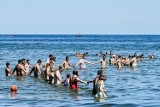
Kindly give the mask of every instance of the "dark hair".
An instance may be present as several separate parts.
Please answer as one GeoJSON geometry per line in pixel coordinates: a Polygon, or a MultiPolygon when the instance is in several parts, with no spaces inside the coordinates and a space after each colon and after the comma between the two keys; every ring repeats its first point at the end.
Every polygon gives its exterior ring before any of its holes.
{"type": "Polygon", "coordinates": [[[11,64],[8,62],[6,62],[6,66],[9,65],[11,64]]]}
{"type": "Polygon", "coordinates": [[[77,75],[78,77],[78,72],[75,68],[75,70],[73,70],[73,75],[77,75]]]}
{"type": "Polygon", "coordinates": [[[23,61],[22,60],[18,60],[18,63],[22,63],[23,61]]]}
{"type": "Polygon", "coordinates": [[[100,74],[99,79],[102,80],[106,80],[107,78],[107,76],[103,74],[100,74]]]}
{"type": "Polygon", "coordinates": [[[49,57],[53,57],[52,53],[51,55],[50,53],[49,57]]]}
{"type": "Polygon", "coordinates": [[[36,62],[38,63],[41,63],[42,61],[40,59],[36,62]]]}
{"type": "Polygon", "coordinates": [[[102,73],[103,71],[102,70],[98,70],[97,75],[103,74],[102,73]]]}
{"type": "Polygon", "coordinates": [[[68,73],[66,77],[69,78],[71,77],[70,73],[68,73]]]}

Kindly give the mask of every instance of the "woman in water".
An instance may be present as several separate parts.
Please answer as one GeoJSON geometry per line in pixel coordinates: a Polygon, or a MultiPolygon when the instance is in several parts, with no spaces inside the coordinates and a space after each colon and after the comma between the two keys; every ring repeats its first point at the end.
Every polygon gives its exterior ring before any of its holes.
{"type": "Polygon", "coordinates": [[[89,63],[91,64],[91,62],[87,61],[85,57],[85,55],[83,55],[82,59],[77,63],[75,67],[79,65],[80,67],[80,69],[85,70],[86,68],[86,64],[89,63]]]}
{"type": "Polygon", "coordinates": [[[106,80],[107,76],[101,73],[99,77],[99,79],[97,83],[96,84],[97,94],[94,96],[101,99],[106,97],[106,95],[104,89],[105,88],[104,85],[104,81],[106,80]]]}
{"type": "Polygon", "coordinates": [[[78,89],[78,82],[80,82],[86,84],[88,83],[83,81],[78,77],[78,71],[77,70],[73,70],[73,76],[71,80],[71,89],[78,89]]]}

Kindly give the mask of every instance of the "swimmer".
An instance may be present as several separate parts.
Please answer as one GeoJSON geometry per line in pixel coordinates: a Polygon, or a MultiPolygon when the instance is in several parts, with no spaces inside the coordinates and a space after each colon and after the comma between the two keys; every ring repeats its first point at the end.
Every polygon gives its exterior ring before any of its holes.
{"type": "Polygon", "coordinates": [[[54,76],[53,80],[54,78],[54,84],[57,85],[61,85],[63,81],[62,80],[62,74],[61,74],[63,70],[61,66],[59,66],[59,69],[55,71],[54,76]]]}
{"type": "Polygon", "coordinates": [[[107,78],[107,76],[101,73],[99,77],[99,79],[96,84],[97,93],[96,93],[95,97],[100,98],[101,99],[106,97],[105,88],[104,90],[105,86],[104,88],[104,82],[107,78]]]}
{"type": "Polygon", "coordinates": [[[78,89],[78,82],[80,82],[86,84],[88,83],[82,80],[78,77],[78,71],[77,70],[73,70],[73,75],[71,81],[71,89],[78,89]]]}
{"type": "Polygon", "coordinates": [[[96,64],[100,62],[101,64],[101,68],[105,69],[106,67],[106,63],[107,63],[105,54],[102,59],[97,62],[96,62],[92,64],[96,64]]]}
{"type": "Polygon", "coordinates": [[[31,67],[30,64],[30,60],[28,59],[27,58],[25,65],[25,69],[27,73],[28,75],[31,67]]]}
{"type": "Polygon", "coordinates": [[[93,82],[93,89],[92,94],[94,95],[98,94],[97,93],[96,85],[99,79],[100,73],[101,75],[103,71],[102,70],[98,70],[97,75],[94,79],[87,82],[88,85],[90,82],[93,82]]]}
{"type": "Polygon", "coordinates": [[[65,86],[69,86],[70,88],[71,80],[71,75],[68,73],[66,77],[65,81],[63,81],[63,85],[65,86]]]}
{"type": "Polygon", "coordinates": [[[35,65],[33,67],[30,73],[29,72],[29,77],[32,73],[33,71],[34,73],[34,77],[39,77],[41,73],[40,66],[42,61],[39,59],[35,65]]]}
{"type": "Polygon", "coordinates": [[[109,64],[112,65],[116,64],[114,63],[115,61],[115,57],[112,55],[111,55],[109,60],[109,64]]]}
{"type": "Polygon", "coordinates": [[[85,70],[86,69],[86,65],[87,63],[91,64],[91,62],[87,61],[84,55],[83,55],[82,59],[77,63],[75,67],[79,65],[80,67],[80,69],[85,70]]]}
{"type": "Polygon", "coordinates": [[[25,74],[26,73],[28,72],[24,69],[23,60],[18,60],[18,64],[15,67],[13,71],[12,74],[14,74],[15,70],[17,75],[17,76],[23,76],[23,73],[25,74]],[[22,73],[22,72],[24,72],[22,73]]]}
{"type": "Polygon", "coordinates": [[[102,51],[101,51],[97,54],[95,55],[98,56],[102,55],[102,51]]]}
{"type": "Polygon", "coordinates": [[[115,63],[117,65],[117,69],[121,69],[122,68],[122,64],[121,57],[120,55],[116,58],[118,58],[115,63]]]}
{"type": "Polygon", "coordinates": [[[131,60],[130,63],[131,67],[136,67],[137,65],[137,54],[135,54],[131,60]]]}
{"type": "Polygon", "coordinates": [[[69,56],[66,56],[66,59],[62,62],[61,67],[62,65],[63,69],[67,70],[69,67],[69,66],[73,66],[69,63],[69,56]]]}
{"type": "Polygon", "coordinates": [[[51,53],[48,57],[48,58],[46,62],[47,63],[51,62],[50,61],[50,58],[53,58],[53,55],[51,53]]]}
{"type": "Polygon", "coordinates": [[[12,71],[10,67],[10,63],[8,62],[7,61],[5,70],[6,76],[11,76],[12,75],[12,71]]]}

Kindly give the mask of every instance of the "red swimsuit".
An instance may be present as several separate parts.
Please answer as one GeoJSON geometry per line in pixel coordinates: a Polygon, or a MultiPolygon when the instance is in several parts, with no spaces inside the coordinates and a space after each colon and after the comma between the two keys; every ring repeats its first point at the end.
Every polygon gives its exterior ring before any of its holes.
{"type": "Polygon", "coordinates": [[[71,89],[78,89],[78,84],[77,77],[73,79],[71,85],[71,89]]]}

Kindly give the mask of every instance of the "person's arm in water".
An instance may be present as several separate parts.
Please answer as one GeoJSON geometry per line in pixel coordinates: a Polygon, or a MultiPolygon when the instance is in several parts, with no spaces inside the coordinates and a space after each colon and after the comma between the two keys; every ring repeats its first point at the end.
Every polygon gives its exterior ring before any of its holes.
{"type": "Polygon", "coordinates": [[[93,64],[97,64],[101,62],[103,60],[98,60],[97,62],[91,63],[93,64]]]}
{"type": "Polygon", "coordinates": [[[29,77],[31,75],[34,70],[34,67],[33,67],[28,75],[29,77]]]}

